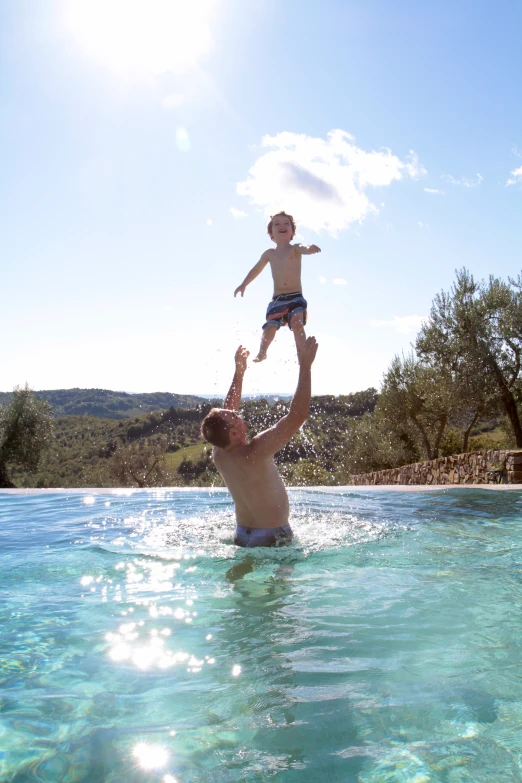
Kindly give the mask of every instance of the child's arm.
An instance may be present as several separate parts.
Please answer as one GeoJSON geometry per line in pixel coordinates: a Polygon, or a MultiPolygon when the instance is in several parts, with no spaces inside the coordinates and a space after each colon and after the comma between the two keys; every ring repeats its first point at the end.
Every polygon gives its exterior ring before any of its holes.
{"type": "Polygon", "coordinates": [[[299,244],[293,246],[303,255],[307,255],[319,253],[322,251],[317,245],[313,244],[308,246],[299,244]]]}
{"type": "Polygon", "coordinates": [[[265,252],[257,263],[249,272],[240,286],[236,288],[234,294],[234,298],[240,291],[242,298],[248,284],[252,282],[262,271],[268,262],[269,260],[267,251],[265,252]]]}

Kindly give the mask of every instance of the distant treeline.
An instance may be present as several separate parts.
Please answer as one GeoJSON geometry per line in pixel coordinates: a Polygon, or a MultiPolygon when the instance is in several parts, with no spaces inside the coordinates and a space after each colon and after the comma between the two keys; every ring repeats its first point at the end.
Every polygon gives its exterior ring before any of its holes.
{"type": "MultiPolygon", "coordinates": [[[[200,486],[222,485],[213,464],[210,447],[200,439],[199,430],[201,420],[211,407],[211,401],[190,409],[173,408],[118,420],[84,415],[59,417],[52,420],[52,435],[47,430],[39,455],[25,468],[15,460],[9,467],[9,478],[16,487],[200,486]]],[[[380,431],[382,420],[378,410],[380,399],[375,388],[349,395],[313,397],[308,421],[287,446],[276,455],[276,461],[286,482],[291,485],[331,485],[347,483],[351,474],[384,461],[394,462],[403,455],[400,439],[393,451],[390,433],[380,431]]],[[[289,400],[271,403],[262,399],[245,401],[241,411],[249,423],[251,436],[272,425],[289,410],[289,400]]],[[[510,443],[508,430],[499,425],[499,419],[491,417],[476,423],[470,445],[474,448],[510,443]]],[[[456,441],[463,439],[456,419],[449,427],[454,439],[445,437],[441,453],[454,453],[456,441]]],[[[30,403],[27,393],[22,390],[18,396],[30,403]]],[[[410,451],[413,461],[421,456],[418,451],[410,451]]],[[[45,403],[34,400],[37,406],[45,403]]]]}
{"type": "MultiPolygon", "coordinates": [[[[173,408],[118,420],[91,416],[72,416],[58,417],[53,420],[53,432],[42,451],[37,470],[29,471],[15,465],[11,468],[11,477],[16,486],[47,487],[183,485],[192,484],[207,485],[220,482],[210,457],[210,449],[199,436],[200,423],[214,402],[207,401],[193,409],[173,408]]],[[[277,457],[278,463],[295,468],[300,461],[321,456],[321,464],[331,465],[327,454],[346,428],[348,420],[373,411],[377,398],[376,389],[338,397],[313,397],[309,429],[303,431],[277,457]]],[[[246,400],[241,410],[249,422],[251,435],[270,426],[288,411],[289,400],[281,400],[272,403],[262,400],[246,400]]]]}
{"type": "MultiPolygon", "coordinates": [[[[121,419],[167,408],[194,408],[198,405],[204,403],[207,399],[192,395],[184,395],[159,392],[149,393],[132,394],[101,389],[76,389],[39,391],[33,392],[37,400],[44,400],[52,406],[54,417],[73,415],[83,415],[117,419],[121,419]]],[[[0,406],[8,405],[12,400],[13,396],[12,392],[0,392],[0,406]]]]}

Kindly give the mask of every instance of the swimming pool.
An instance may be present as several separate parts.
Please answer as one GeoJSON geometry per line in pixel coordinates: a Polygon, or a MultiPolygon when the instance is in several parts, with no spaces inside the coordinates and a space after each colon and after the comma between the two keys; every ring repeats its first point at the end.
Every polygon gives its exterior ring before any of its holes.
{"type": "Polygon", "coordinates": [[[522,780],[522,493],[465,489],[411,493],[357,489],[290,492],[296,542],[280,549],[240,550],[233,545],[233,507],[225,491],[153,490],[124,493],[0,494],[0,780],[15,783],[96,783],[244,781],[395,783],[499,783],[522,780]]]}

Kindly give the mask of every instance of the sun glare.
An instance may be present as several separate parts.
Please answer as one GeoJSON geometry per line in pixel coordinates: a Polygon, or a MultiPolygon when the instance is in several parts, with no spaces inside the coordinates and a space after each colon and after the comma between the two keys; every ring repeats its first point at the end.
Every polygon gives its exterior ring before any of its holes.
{"type": "Polygon", "coordinates": [[[149,743],[140,743],[133,749],[133,754],[142,768],[148,770],[160,769],[168,763],[169,759],[169,754],[167,750],[161,746],[148,744],[149,743]]]}
{"type": "Polygon", "coordinates": [[[69,0],[65,7],[66,23],[81,45],[89,54],[105,64],[118,75],[138,80],[148,79],[165,72],[180,73],[194,66],[211,48],[211,33],[210,26],[218,0],[69,0]]]}

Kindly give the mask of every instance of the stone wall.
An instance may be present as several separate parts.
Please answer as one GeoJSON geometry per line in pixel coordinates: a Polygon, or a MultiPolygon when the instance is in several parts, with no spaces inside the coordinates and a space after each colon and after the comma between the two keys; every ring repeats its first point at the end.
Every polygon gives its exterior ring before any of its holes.
{"type": "Polygon", "coordinates": [[[351,476],[350,484],[359,485],[378,485],[471,484],[502,483],[515,484],[522,483],[522,450],[513,451],[490,449],[445,457],[396,468],[351,476]]]}

